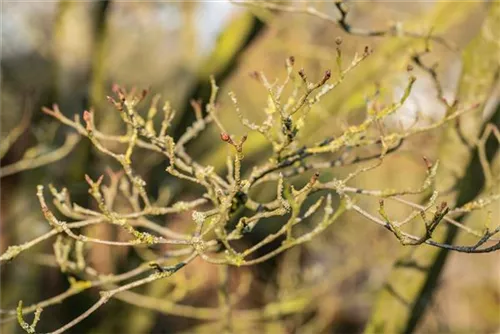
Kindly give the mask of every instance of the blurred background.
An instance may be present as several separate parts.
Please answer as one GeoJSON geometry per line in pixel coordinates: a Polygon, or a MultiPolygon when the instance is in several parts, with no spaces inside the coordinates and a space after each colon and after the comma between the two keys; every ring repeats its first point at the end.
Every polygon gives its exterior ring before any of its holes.
{"type": "MultiPolygon", "coordinates": [[[[347,76],[345,81],[313,109],[302,134],[303,142],[314,142],[340,133],[346,125],[356,123],[363,117],[365,98],[380,88],[390,101],[399,98],[407,82],[407,69],[412,53],[426,49],[423,40],[404,37],[361,37],[347,34],[335,24],[310,15],[269,11],[223,1],[211,2],[45,1],[31,2],[2,1],[1,98],[1,136],[2,140],[28,115],[30,124],[2,158],[2,166],[61,147],[69,129],[40,111],[56,102],[67,117],[94,108],[98,128],[107,133],[117,133],[122,130],[119,116],[106,99],[114,82],[126,88],[146,88],[170,101],[176,113],[170,133],[177,139],[195,119],[189,100],[200,99],[206,104],[210,93],[209,75],[213,74],[221,89],[218,101],[221,120],[233,135],[242,135],[246,130],[239,121],[227,92],[235,92],[244,116],[255,122],[262,122],[267,98],[265,90],[249,73],[263,70],[269,79],[285,77],[285,58],[294,55],[297,69],[303,68],[311,80],[319,80],[326,69],[335,69],[336,37],[341,36],[344,63],[348,65],[354,54],[369,46],[375,53],[347,76]]],[[[303,304],[301,311],[285,313],[244,329],[249,332],[290,333],[361,333],[367,324],[380,319],[391,324],[382,333],[402,332],[437,333],[495,333],[500,331],[500,253],[478,254],[446,253],[424,246],[417,248],[403,248],[391,233],[355,214],[348,214],[314,241],[252,268],[230,268],[231,285],[236,290],[244,276],[252,277],[247,294],[238,302],[237,309],[254,309],[280,299],[295,298],[303,304]],[[410,266],[411,259],[425,259],[426,267],[410,266]],[[418,309],[422,297],[426,306],[418,309]]],[[[425,60],[435,64],[445,95],[451,99],[456,96],[463,67],[463,55],[472,41],[480,36],[491,2],[347,2],[350,9],[348,20],[353,26],[366,29],[388,29],[394,22],[425,35],[430,29],[453,45],[453,49],[435,43],[425,60]]],[[[1,178],[1,253],[10,245],[26,242],[50,230],[35,196],[37,183],[68,187],[73,201],[84,207],[93,206],[83,174],[102,175],[107,165],[117,171],[118,165],[92,148],[85,138],[65,158],[49,165],[1,178]]],[[[368,189],[417,187],[425,177],[421,155],[443,161],[438,186],[444,190],[461,179],[467,166],[467,150],[437,130],[410,138],[397,153],[389,156],[379,168],[356,179],[355,185],[368,189]]],[[[66,291],[69,277],[50,265],[53,240],[44,242],[1,267],[1,310],[13,310],[21,298],[28,305],[66,291]]],[[[134,333],[214,332],[204,321],[141,308],[113,299],[69,333],[134,333]]],[[[194,282],[178,303],[203,307],[216,306],[217,267],[200,262],[168,283],[161,281],[136,291],[157,298],[170,298],[179,280],[194,282]]],[[[418,81],[408,101],[387,123],[387,129],[410,126],[417,114],[436,120],[446,112],[436,97],[436,89],[427,73],[414,69],[418,81]]],[[[151,196],[187,199],[198,195],[195,189],[166,175],[166,159],[148,152],[136,153],[134,167],[146,179],[151,196]]],[[[96,289],[86,291],[44,310],[38,332],[55,330],[86,310],[99,297],[96,289]]],[[[132,269],[140,257],[132,250],[96,245],[86,251],[88,264],[103,274],[117,273],[132,269]]],[[[224,173],[227,147],[218,140],[217,129],[211,128],[188,147],[192,156],[224,173]]],[[[259,161],[265,161],[272,150],[259,135],[250,135],[243,167],[247,171],[259,161]]],[[[493,222],[498,222],[500,210],[494,203],[484,211],[467,216],[467,225],[481,230],[490,211],[493,222]]],[[[488,102],[484,120],[498,110],[498,86],[482,88],[488,102]]],[[[280,227],[280,221],[263,222],[250,237],[249,244],[280,227]]],[[[313,7],[335,18],[339,16],[333,2],[309,2],[313,7]]],[[[1,319],[2,334],[24,332],[9,316],[1,319]]],[[[89,233],[114,239],[113,232],[101,225],[89,233]]],[[[353,167],[341,167],[321,177],[346,176],[353,167]]],[[[170,218],[168,226],[181,228],[189,215],[170,218]]],[[[454,241],[458,244],[474,243],[474,237],[460,233],[454,241]]],[[[378,201],[360,197],[361,204],[376,211],[378,201]]],[[[402,216],[409,211],[394,204],[391,213],[402,216]]],[[[267,188],[258,189],[262,198],[272,199],[267,188]]],[[[500,57],[498,53],[477,55],[486,58],[500,57]]],[[[304,2],[281,2],[300,8],[304,2]]],[[[477,187],[481,187],[482,177],[477,175],[477,187]]],[[[302,175],[296,180],[307,180],[309,175],[302,175]]],[[[498,171],[498,156],[493,165],[498,171]]]]}

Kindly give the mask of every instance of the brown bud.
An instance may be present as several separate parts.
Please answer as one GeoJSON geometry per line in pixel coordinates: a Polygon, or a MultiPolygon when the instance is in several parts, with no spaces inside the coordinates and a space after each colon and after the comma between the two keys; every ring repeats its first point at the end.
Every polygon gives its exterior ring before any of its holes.
{"type": "Polygon", "coordinates": [[[303,80],[306,81],[307,79],[304,69],[303,68],[299,70],[298,73],[303,80]]]}
{"type": "Polygon", "coordinates": [[[112,89],[112,90],[119,98],[121,102],[124,102],[126,98],[125,97],[125,93],[121,87],[117,84],[113,84],[112,89]]]}
{"type": "Polygon", "coordinates": [[[310,180],[313,185],[318,179],[320,174],[319,172],[315,172],[311,178],[311,180],[310,180]]]}
{"type": "Polygon", "coordinates": [[[342,43],[342,38],[339,36],[337,36],[335,40],[336,45],[340,46],[342,43]]]}
{"type": "Polygon", "coordinates": [[[201,99],[196,99],[198,100],[192,99],[191,98],[190,103],[193,108],[197,108],[201,107],[201,99]]]}
{"type": "Polygon", "coordinates": [[[407,67],[407,71],[410,72],[414,69],[412,65],[410,64],[408,64],[407,67]]]}
{"type": "Polygon", "coordinates": [[[322,81],[323,81],[323,83],[330,79],[331,75],[331,70],[327,69],[329,70],[326,70],[322,81]]]}
{"type": "Polygon", "coordinates": [[[91,123],[92,117],[92,113],[86,110],[83,113],[83,118],[86,124],[86,129],[87,131],[91,131],[92,129],[91,123]]]}
{"type": "Polygon", "coordinates": [[[230,137],[229,134],[225,133],[221,133],[220,136],[221,140],[225,142],[229,142],[230,141],[230,137]]]}
{"type": "Polygon", "coordinates": [[[432,165],[432,164],[429,159],[425,156],[423,156],[423,159],[426,165],[427,169],[431,169],[432,165]]]}
{"type": "Polygon", "coordinates": [[[258,72],[257,71],[253,71],[249,73],[249,76],[254,79],[259,80],[260,80],[260,77],[258,72]]]}
{"type": "Polygon", "coordinates": [[[295,57],[294,56],[290,56],[289,59],[290,65],[292,65],[293,66],[295,62],[295,57]]]}
{"type": "Polygon", "coordinates": [[[83,113],[83,118],[85,121],[86,122],[90,122],[91,120],[91,113],[89,111],[85,110],[83,113]]]}
{"type": "Polygon", "coordinates": [[[148,89],[143,89],[141,93],[140,99],[142,100],[148,95],[149,91],[148,89]]]}

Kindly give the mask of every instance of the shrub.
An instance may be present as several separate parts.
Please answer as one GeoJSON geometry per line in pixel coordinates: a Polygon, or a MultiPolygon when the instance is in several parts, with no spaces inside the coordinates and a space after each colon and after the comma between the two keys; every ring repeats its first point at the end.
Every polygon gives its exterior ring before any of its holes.
{"type": "MultiPolygon", "coordinates": [[[[339,134],[311,143],[303,132],[310,124],[309,118],[323,98],[349,78],[349,73],[372,54],[368,46],[347,63],[342,51],[342,39],[337,39],[336,69],[327,69],[319,79],[301,69],[296,69],[294,56],[286,59],[284,80],[271,80],[262,72],[253,72],[251,76],[263,86],[267,94],[263,122],[258,123],[246,118],[235,93],[230,92],[228,98],[220,97],[215,79],[211,79],[211,97],[205,105],[198,101],[190,101],[196,119],[178,139],[169,133],[175,114],[168,101],[159,109],[160,96],[153,96],[147,108],[142,108],[148,101],[149,91],[128,90],[115,84],[109,101],[121,118],[126,133],[110,135],[96,125],[95,118],[98,111],[85,111],[72,119],[64,115],[56,105],[43,111],[88,140],[98,152],[115,162],[119,169],[108,168],[105,175],[85,177],[93,203],[87,208],[72,202],[68,189],[39,185],[36,192],[41,210],[52,230],[31,241],[10,247],[0,257],[2,263],[13,260],[19,254],[46,240],[56,237],[53,248],[59,270],[70,277],[70,288],[59,295],[25,307],[20,301],[16,312],[19,325],[29,333],[34,333],[42,309],[93,288],[100,289],[100,298],[87,311],[52,333],[62,333],[88,317],[112,298],[159,312],[222,323],[226,330],[239,332],[261,322],[302,311],[309,301],[291,298],[271,302],[257,309],[235,309],[240,297],[229,282],[229,275],[238,275],[241,291],[250,289],[242,267],[257,265],[304,243],[312,242],[346,213],[355,213],[384,228],[404,246],[424,245],[466,253],[485,253],[500,250],[500,242],[495,237],[500,230],[486,222],[483,231],[467,226],[459,218],[473,211],[484,209],[500,197],[493,189],[498,180],[492,171],[486,145],[492,135],[499,139],[498,128],[493,124],[484,125],[482,134],[473,142],[489,191],[464,203],[446,203],[435,186],[440,163],[423,156],[421,165],[425,175],[420,187],[398,189],[366,189],[353,185],[353,181],[385,164],[388,156],[397,153],[404,144],[419,135],[441,128],[452,129],[462,135],[459,121],[464,115],[477,114],[484,108],[484,99],[465,103],[445,98],[434,68],[425,65],[422,57],[428,50],[412,54],[413,65],[408,66],[406,85],[402,95],[393,102],[387,103],[379,90],[366,98],[366,109],[361,120],[348,124],[339,134]],[[219,307],[196,307],[176,303],[176,299],[168,300],[138,294],[129,290],[157,281],[172,278],[186,267],[199,265],[199,259],[221,268],[218,277],[219,307]],[[416,119],[412,126],[387,128],[387,120],[396,116],[411,94],[416,79],[413,66],[430,74],[445,112],[444,116],[436,120],[416,119]],[[195,185],[181,199],[169,204],[161,195],[151,194],[145,177],[137,171],[146,153],[160,155],[168,162],[166,173],[186,184],[195,185]],[[142,262],[121,274],[103,275],[87,264],[85,251],[97,244],[135,248],[142,262]],[[227,146],[226,175],[213,166],[201,163],[190,155],[188,146],[210,128],[215,128],[220,135],[209,139],[227,146]],[[457,245],[433,237],[442,224],[451,225],[477,238],[473,245],[457,245]],[[219,99],[230,100],[241,123],[248,133],[238,136],[219,117],[219,99]],[[269,156],[258,161],[245,158],[248,143],[258,135],[265,139],[270,150],[269,156]],[[115,226],[120,236],[112,240],[86,235],[85,228],[97,224],[115,226]],[[266,228],[266,234],[253,243],[249,238],[260,225],[271,221],[281,222],[276,232],[266,228]],[[401,203],[410,209],[406,216],[396,220],[384,203],[389,201],[401,203]],[[182,226],[162,226],[158,218],[182,215],[182,226]],[[268,201],[266,196],[255,196],[260,186],[269,189],[272,184],[274,199],[268,201]],[[354,166],[346,176],[333,175],[329,172],[345,166],[354,166]],[[378,209],[374,213],[365,198],[378,200],[378,209]],[[407,198],[418,194],[426,200],[422,204],[407,198]],[[34,311],[36,316],[31,325],[23,318],[34,311]],[[47,193],[51,195],[50,206],[46,199],[47,193]]],[[[16,167],[2,168],[2,176],[61,159],[68,151],[53,153],[53,160],[43,156],[17,163],[16,167]]],[[[346,24],[347,10],[339,3],[341,18],[335,21],[348,33],[375,36],[392,34],[396,30],[361,32],[346,24]]],[[[248,3],[284,11],[296,11],[291,7],[263,3],[248,3]]],[[[177,288],[189,291],[189,282],[179,282],[177,288]]],[[[435,36],[420,36],[428,46],[435,36]]],[[[322,17],[320,12],[307,8],[306,13],[322,17]]],[[[71,149],[77,141],[73,134],[68,145],[71,149]]]]}

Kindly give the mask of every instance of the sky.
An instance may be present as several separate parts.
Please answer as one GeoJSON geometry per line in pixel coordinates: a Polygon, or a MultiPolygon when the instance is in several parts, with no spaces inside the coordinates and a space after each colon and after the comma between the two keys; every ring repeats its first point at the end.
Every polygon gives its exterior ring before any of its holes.
{"type": "MultiPolygon", "coordinates": [[[[36,1],[32,2],[14,1],[2,1],[1,20],[1,44],[3,57],[14,56],[19,53],[27,53],[32,52],[36,45],[50,37],[50,26],[55,17],[59,1],[36,1]]],[[[213,46],[219,33],[233,13],[242,9],[232,4],[226,0],[220,1],[200,2],[196,8],[196,16],[199,50],[203,53],[208,53],[213,46]]],[[[182,23],[182,16],[179,10],[171,6],[161,6],[162,2],[158,1],[157,16],[150,19],[158,19],[160,24],[167,30],[177,29],[182,23]]]]}

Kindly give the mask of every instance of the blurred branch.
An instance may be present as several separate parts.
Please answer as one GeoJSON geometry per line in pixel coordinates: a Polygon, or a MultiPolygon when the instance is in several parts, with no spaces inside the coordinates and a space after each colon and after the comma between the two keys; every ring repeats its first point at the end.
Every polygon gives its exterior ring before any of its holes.
{"type": "MultiPolygon", "coordinates": [[[[229,133],[218,118],[217,99],[218,87],[212,77],[211,84],[212,92],[205,110],[207,117],[201,117],[201,106],[194,102],[196,123],[185,132],[176,143],[167,132],[172,113],[166,103],[161,128],[157,130],[152,122],[155,112],[148,113],[146,120],[138,111],[138,105],[145,100],[148,91],[128,91],[114,86],[115,97],[108,97],[108,101],[120,115],[127,129],[125,135],[109,135],[99,130],[94,121],[94,112],[83,111],[83,123],[77,114],[72,121],[54,105],[53,109],[44,108],[44,112],[88,138],[96,150],[118,162],[123,170],[119,173],[109,172],[110,185],[103,184],[104,176],[93,179],[86,175],[90,195],[97,204],[98,211],[71,203],[68,192],[50,187],[55,207],[62,215],[78,221],[70,223],[58,218],[46,203],[42,185],[38,186],[37,194],[43,214],[52,231],[30,242],[9,248],[1,257],[2,261],[11,260],[21,252],[54,235],[58,235],[54,248],[58,265],[63,273],[72,267],[68,261],[73,239],[75,243],[75,252],[80,252],[77,270],[87,269],[82,247],[98,244],[130,247],[160,245],[182,246],[176,250],[161,250],[164,255],[181,256],[191,254],[187,260],[173,267],[164,267],[159,263],[150,263],[156,273],[102,293],[100,298],[91,308],[53,333],[61,333],[77,324],[103,305],[114,295],[170,275],[196,257],[210,264],[233,266],[250,266],[264,262],[291,248],[311,241],[335,223],[344,212],[352,210],[391,231],[404,246],[424,244],[463,251],[467,247],[435,242],[434,231],[439,223],[452,212],[478,210],[498,198],[494,196],[453,209],[443,204],[433,212],[432,207],[437,195],[432,198],[430,204],[419,210],[426,227],[425,236],[417,236],[402,230],[402,226],[414,218],[414,212],[402,222],[392,221],[381,205],[379,212],[384,220],[377,218],[356,204],[358,196],[370,196],[382,199],[424,193],[434,185],[438,164],[425,160],[427,176],[418,188],[372,190],[355,188],[347,185],[355,178],[380,166],[386,155],[409,136],[440,127],[476,108],[457,105],[450,115],[427,126],[411,129],[404,133],[386,133],[378,121],[395,113],[403,104],[411,92],[415,78],[410,75],[404,95],[397,101],[380,109],[369,103],[366,117],[360,124],[347,127],[338,138],[328,138],[311,146],[299,145],[296,134],[303,129],[292,116],[300,118],[308,115],[309,108],[337,85],[329,83],[332,71],[326,70],[322,78],[311,82],[302,68],[296,74],[290,58],[287,67],[288,77],[281,83],[270,84],[262,72],[259,78],[270,97],[266,110],[271,110],[267,124],[260,126],[241,121],[251,129],[267,136],[274,149],[272,155],[267,161],[255,166],[249,176],[242,173],[247,135],[237,138],[229,133]],[[347,148],[365,149],[374,145],[382,147],[379,155],[368,156],[368,164],[358,168],[344,178],[320,182],[320,172],[335,166],[330,164],[311,165],[316,171],[305,185],[295,187],[279,173],[276,183],[276,200],[265,203],[249,197],[253,188],[261,178],[272,173],[293,170],[296,162],[305,162],[310,158],[343,151],[347,148]],[[159,153],[169,160],[167,172],[180,180],[197,185],[205,190],[202,196],[190,202],[179,201],[168,207],[158,207],[150,200],[145,181],[134,169],[134,151],[139,149],[159,153]],[[219,140],[229,147],[228,160],[230,172],[225,180],[210,166],[201,165],[190,157],[184,145],[211,124],[216,126],[221,132],[219,140]],[[286,220],[278,231],[269,234],[252,246],[240,251],[233,245],[264,219],[282,217],[286,220]],[[192,229],[190,233],[177,233],[164,228],[153,228],[154,223],[144,224],[145,217],[177,214],[191,210],[192,229]],[[133,238],[128,241],[117,241],[77,234],[72,230],[93,224],[114,225],[133,238]],[[281,95],[293,81],[301,82],[305,89],[290,103],[282,104],[281,95]],[[294,227],[322,210],[322,217],[308,232],[294,227]],[[134,212],[123,212],[114,205],[119,198],[127,198],[134,212]],[[306,202],[314,192],[327,191],[315,203],[305,210],[306,202]],[[239,209],[247,207],[249,214],[235,219],[235,225],[231,223],[239,209]],[[107,147],[106,142],[115,142],[124,144],[120,151],[107,147]],[[155,231],[158,235],[139,230],[135,226],[141,226],[155,231]],[[260,252],[280,239],[282,243],[262,253],[260,252]],[[332,195],[338,196],[340,203],[335,205],[332,195]],[[431,212],[434,218],[426,219],[426,212],[431,212]]],[[[227,279],[223,277],[221,291],[221,311],[227,329],[234,325],[227,279]]],[[[477,248],[492,239],[498,230],[482,235],[472,251],[491,251],[477,248]]],[[[71,296],[74,292],[68,292],[38,304],[46,306],[71,296]]],[[[283,305],[278,312],[294,312],[304,306],[283,305]]],[[[196,314],[201,311],[197,308],[188,308],[196,314]]],[[[354,156],[353,163],[364,159],[354,156]]],[[[85,283],[85,289],[96,285],[85,283]]],[[[361,61],[355,57],[353,64],[361,61]]],[[[154,99],[152,109],[158,101],[154,99]]]]}
{"type": "Polygon", "coordinates": [[[0,159],[4,157],[8,151],[19,137],[27,130],[30,125],[31,119],[31,107],[25,99],[25,108],[23,108],[23,115],[18,125],[8,133],[6,137],[2,138],[0,145],[0,159]]]}
{"type": "Polygon", "coordinates": [[[297,13],[306,14],[334,24],[338,26],[344,31],[349,34],[368,37],[381,37],[385,36],[400,37],[408,37],[422,39],[429,39],[441,44],[451,50],[456,50],[456,47],[443,37],[437,36],[433,36],[429,34],[422,34],[404,30],[402,27],[401,23],[397,23],[385,30],[371,30],[354,27],[346,21],[349,11],[347,6],[344,1],[335,0],[334,4],[339,14],[339,18],[335,18],[325,13],[318,10],[307,3],[303,3],[299,6],[293,6],[270,2],[249,0],[241,1],[231,0],[233,4],[249,7],[262,8],[282,12],[297,13]]]}
{"type": "Polygon", "coordinates": [[[157,272],[146,277],[132,282],[111,290],[103,291],[100,292],[101,297],[95,304],[86,311],[76,318],[70,322],[56,330],[49,334],[58,334],[62,333],[71,328],[82,321],[89,316],[108,301],[111,298],[115,295],[120,293],[145,284],[161,279],[169,277],[194,259],[197,255],[193,254],[185,260],[173,266],[166,268],[162,272],[157,272]]]}
{"type": "Polygon", "coordinates": [[[34,169],[54,162],[60,160],[72,152],[76,145],[80,141],[80,136],[75,134],[68,134],[65,141],[63,145],[57,149],[37,156],[32,158],[25,158],[12,164],[0,167],[0,177],[4,177],[10,175],[27,170],[34,169]]]}
{"type": "MultiPolygon", "coordinates": [[[[486,242],[491,235],[500,232],[500,226],[491,231],[487,227],[483,237],[475,245],[468,247],[453,246],[454,242],[458,235],[459,230],[456,226],[448,225],[448,229],[441,245],[441,250],[435,255],[433,264],[429,266],[428,275],[424,284],[412,304],[408,321],[405,325],[405,332],[411,333],[416,330],[418,324],[425,312],[431,300],[440,278],[449,254],[449,250],[458,250],[466,253],[483,252],[475,250],[480,246],[486,242]]],[[[471,157],[467,167],[465,176],[459,181],[456,206],[462,206],[474,200],[484,188],[485,184],[485,180],[484,176],[480,177],[483,171],[480,160],[478,147],[471,152],[471,157]]],[[[490,138],[486,144],[486,156],[488,163],[492,161],[498,151],[499,143],[495,138],[490,138]]],[[[486,128],[488,123],[496,124],[500,124],[500,103],[491,119],[484,124],[482,132],[486,128]]],[[[488,252],[500,249],[500,241],[490,247],[486,247],[483,251],[488,252]]],[[[459,222],[465,221],[467,216],[466,212],[455,219],[459,222]]],[[[431,244],[436,245],[441,242],[434,242],[431,244]]]]}
{"type": "MultiPolygon", "coordinates": [[[[469,212],[455,211],[461,215],[453,220],[460,224],[447,225],[447,229],[437,233],[436,238],[427,242],[442,249],[422,248],[409,254],[405,252],[395,263],[385,285],[380,292],[370,319],[365,329],[365,333],[405,332],[410,333],[415,331],[436,290],[450,250],[469,252],[495,251],[500,248],[500,241],[489,247],[478,249],[494,233],[500,232],[498,227],[492,230],[486,227],[482,238],[474,245],[466,247],[453,245],[461,227],[469,212]],[[410,262],[415,263],[416,266],[404,266],[410,262]],[[408,305],[402,307],[400,298],[408,305]],[[418,266],[424,270],[414,270],[418,266]],[[395,297],[394,292],[400,297],[395,297]]],[[[483,167],[492,161],[498,150],[498,140],[492,136],[482,135],[493,124],[500,124],[500,104],[497,109],[491,119],[483,122],[480,112],[466,115],[471,135],[482,138],[472,147],[467,149],[465,156],[457,151],[460,139],[451,136],[451,131],[445,132],[441,142],[455,143],[452,149],[441,150],[441,159],[456,166],[464,166],[464,176],[454,183],[458,192],[454,201],[457,207],[466,207],[468,203],[481,202],[475,198],[485,189],[485,178],[493,179],[485,174],[489,169],[483,167]]],[[[458,98],[462,101],[480,100],[483,107],[491,92],[491,86],[496,84],[495,72],[490,69],[498,66],[498,42],[484,35],[490,25],[498,26],[489,31],[500,31],[499,22],[500,6],[496,3],[491,5],[489,13],[478,36],[470,44],[463,55],[464,65],[459,87],[458,98]]]]}
{"type": "MultiPolygon", "coordinates": [[[[71,276],[69,290],[24,308],[19,304],[17,312],[12,309],[1,312],[13,317],[16,313],[20,327],[33,332],[39,317],[30,326],[22,315],[58,303],[89,288],[102,287],[101,296],[90,308],[52,333],[62,333],[87,318],[112,298],[162,313],[215,321],[207,325],[212,329],[233,331],[259,323],[280,325],[283,316],[310,310],[315,298],[325,293],[331,282],[323,280],[310,290],[306,289],[287,295],[286,290],[295,290],[293,281],[283,283],[288,272],[291,277],[301,275],[300,256],[294,257],[296,269],[287,268],[279,280],[282,289],[258,308],[237,309],[234,302],[250,291],[250,283],[242,282],[242,292],[231,290],[229,269],[260,264],[288,250],[317,240],[347,212],[358,214],[382,228],[404,246],[430,245],[436,254],[444,249],[473,253],[495,251],[500,248],[498,239],[499,227],[479,232],[464,225],[460,216],[482,209],[500,199],[500,194],[490,193],[477,200],[483,181],[478,182],[476,168],[480,168],[490,182],[495,182],[489,164],[498,146],[493,127],[477,140],[475,154],[461,183],[457,201],[443,201],[436,186],[439,181],[439,162],[424,158],[425,177],[419,185],[409,187],[369,189],[352,185],[355,180],[387,163],[386,157],[415,135],[449,127],[455,120],[467,117],[478,118],[485,94],[472,94],[462,101],[450,104],[445,116],[422,126],[415,124],[403,131],[392,131],[384,127],[384,121],[402,109],[413,90],[416,77],[409,73],[402,97],[384,104],[378,95],[365,100],[365,111],[356,121],[346,125],[335,137],[328,136],[316,142],[304,139],[316,128],[309,121],[312,109],[349,77],[351,71],[373,53],[368,46],[345,66],[339,48],[337,55],[337,72],[326,69],[316,78],[304,69],[296,69],[293,56],[285,60],[286,78],[272,81],[262,71],[252,74],[264,89],[268,104],[262,109],[265,119],[261,124],[254,123],[243,116],[236,94],[230,93],[238,118],[249,133],[239,136],[232,134],[233,129],[220,118],[218,75],[229,75],[238,55],[254,37],[256,19],[247,15],[245,20],[235,22],[236,26],[248,29],[231,31],[220,42],[225,47],[217,50],[208,69],[217,73],[206,81],[209,86],[204,105],[193,99],[188,102],[194,111],[191,124],[171,132],[174,115],[169,103],[165,101],[162,114],[157,114],[160,96],[154,96],[146,115],[140,111],[150,91],[125,90],[116,84],[107,100],[121,120],[119,132],[95,121],[102,110],[87,110],[70,118],[55,105],[42,111],[86,138],[94,149],[120,167],[118,172],[107,169],[107,176],[85,177],[92,204],[77,205],[72,201],[68,189],[49,186],[52,204],[46,201],[43,184],[36,188],[42,214],[51,231],[23,244],[10,246],[0,259],[4,263],[45,240],[57,235],[53,245],[55,266],[62,275],[73,275],[84,279],[80,281],[71,276]],[[218,282],[212,285],[219,295],[218,307],[200,307],[179,302],[192,288],[178,271],[187,264],[196,273],[202,272],[202,284],[208,281],[203,266],[218,265],[221,270],[218,282]],[[158,183],[155,175],[148,180],[138,168],[143,162],[137,152],[160,155],[167,165],[158,177],[173,179],[183,185],[183,195],[192,199],[161,205],[159,197],[151,193],[147,183],[158,183]],[[86,250],[95,251],[99,245],[106,245],[115,251],[123,247],[135,251],[141,264],[120,274],[104,275],[89,265],[86,250]],[[215,144],[223,145],[227,172],[223,175],[213,166],[195,161],[187,147],[209,128],[221,133],[208,138],[215,144]],[[176,296],[165,298],[132,292],[128,290],[172,276],[172,285],[181,289],[176,296]],[[272,146],[268,156],[260,160],[247,159],[249,139],[253,134],[263,138],[272,146]],[[454,244],[454,237],[442,239],[443,224],[455,232],[460,229],[477,240],[472,246],[454,244]],[[390,199],[411,207],[411,213],[399,220],[383,205],[390,199]],[[266,220],[282,222],[278,228],[267,232],[252,244],[244,238],[265,224],[266,220]],[[95,237],[85,235],[85,227],[95,225],[118,231],[95,237]],[[272,190],[270,196],[258,196],[257,185],[268,181],[272,190]],[[423,205],[412,203],[406,196],[432,194],[423,205]],[[362,197],[379,200],[378,216],[362,197]],[[419,219],[424,233],[412,232],[409,227],[419,219]],[[336,166],[353,166],[348,174],[334,173],[336,166]],[[292,177],[308,170],[314,172],[303,177],[301,183],[292,177]],[[182,222],[165,227],[158,220],[170,222],[171,217],[182,222]]],[[[416,302],[408,326],[414,326],[422,312],[420,302],[416,302]]],[[[462,89],[467,93],[490,79],[479,77],[486,80],[462,89]]],[[[410,287],[418,299],[420,286],[416,284],[410,287]]],[[[431,292],[435,287],[434,278],[428,278],[431,292]]],[[[393,313],[377,306],[377,310],[394,317],[393,313]]],[[[398,317],[398,322],[406,322],[407,316],[398,317]]],[[[394,329],[382,326],[382,331],[394,329]]],[[[394,280],[394,284],[407,281],[394,280]]]]}

